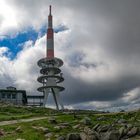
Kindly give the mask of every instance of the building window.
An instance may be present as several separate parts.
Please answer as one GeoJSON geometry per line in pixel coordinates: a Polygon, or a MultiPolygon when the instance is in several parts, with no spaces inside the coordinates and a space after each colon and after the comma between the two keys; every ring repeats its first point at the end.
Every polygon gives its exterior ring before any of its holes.
{"type": "Polygon", "coordinates": [[[4,100],[5,96],[5,93],[2,93],[2,97],[4,100]]]}
{"type": "Polygon", "coordinates": [[[16,94],[12,94],[12,99],[16,99],[16,94]]]}
{"type": "Polygon", "coordinates": [[[11,94],[9,93],[7,93],[7,98],[10,99],[11,99],[11,94]]]}

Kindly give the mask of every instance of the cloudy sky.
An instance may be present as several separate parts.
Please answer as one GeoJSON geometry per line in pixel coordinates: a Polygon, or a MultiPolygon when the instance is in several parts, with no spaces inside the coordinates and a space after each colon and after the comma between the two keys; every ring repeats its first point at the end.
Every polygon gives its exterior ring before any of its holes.
{"type": "MultiPolygon", "coordinates": [[[[65,78],[64,85],[66,89],[65,91],[61,93],[61,98],[66,107],[72,108],[89,109],[104,109],[108,110],[131,109],[135,109],[140,107],[140,7],[140,1],[138,0],[93,0],[23,0],[21,1],[17,0],[0,0],[0,88],[4,88],[8,86],[14,86],[20,89],[26,89],[28,94],[39,94],[36,89],[40,86],[36,80],[39,75],[39,69],[37,65],[37,60],[45,56],[46,38],[45,40],[46,33],[48,12],[48,8],[51,3],[52,6],[53,20],[55,35],[55,56],[63,59],[64,63],[62,70],[65,78]]],[[[54,105],[51,99],[51,94],[49,100],[50,105],[54,105]]]]}

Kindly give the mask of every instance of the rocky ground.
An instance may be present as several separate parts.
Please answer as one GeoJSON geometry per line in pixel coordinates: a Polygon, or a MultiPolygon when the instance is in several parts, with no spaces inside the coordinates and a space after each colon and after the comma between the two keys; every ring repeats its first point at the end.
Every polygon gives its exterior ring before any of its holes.
{"type": "Polygon", "coordinates": [[[48,116],[44,119],[26,123],[18,123],[13,126],[14,125],[10,125],[3,127],[2,125],[0,128],[0,139],[3,140],[140,140],[140,110],[136,110],[138,111],[127,112],[115,113],[105,113],[81,112],[83,113],[77,112],[61,112],[48,116]]]}
{"type": "MultiPolygon", "coordinates": [[[[140,140],[140,126],[135,126],[131,124],[127,123],[127,120],[123,119],[116,120],[114,123],[110,124],[102,125],[99,123],[98,123],[92,127],[89,126],[92,124],[92,120],[88,117],[85,117],[75,125],[71,127],[76,131],[73,133],[69,133],[65,135],[61,136],[55,135],[57,136],[55,136],[57,140],[131,140],[129,139],[136,140],[140,140]],[[79,130],[81,132],[75,132],[79,130]]],[[[67,127],[70,127],[70,123],[66,123],[68,122],[57,124],[57,123],[56,119],[52,118],[49,121],[56,124],[55,129],[59,130],[64,129],[67,127]]],[[[46,131],[46,128],[34,128],[37,129],[42,129],[47,132],[45,136],[49,140],[54,134],[48,131],[48,128],[46,131]]],[[[107,121],[105,117],[99,117],[98,120],[103,121],[107,121]]]]}

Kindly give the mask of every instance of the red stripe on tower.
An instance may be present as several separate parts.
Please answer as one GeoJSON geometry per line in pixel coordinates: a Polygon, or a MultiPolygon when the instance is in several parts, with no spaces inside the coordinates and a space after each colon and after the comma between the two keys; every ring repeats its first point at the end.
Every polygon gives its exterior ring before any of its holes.
{"type": "Polygon", "coordinates": [[[48,49],[47,52],[47,57],[50,58],[54,58],[54,51],[52,49],[48,49]]]}
{"type": "Polygon", "coordinates": [[[47,31],[47,39],[53,39],[53,29],[51,28],[50,27],[47,31]]]}
{"type": "Polygon", "coordinates": [[[50,13],[49,11],[48,22],[47,36],[47,57],[50,58],[54,58],[54,42],[53,35],[54,33],[52,25],[52,20],[51,9],[51,5],[49,8],[50,13]]]}

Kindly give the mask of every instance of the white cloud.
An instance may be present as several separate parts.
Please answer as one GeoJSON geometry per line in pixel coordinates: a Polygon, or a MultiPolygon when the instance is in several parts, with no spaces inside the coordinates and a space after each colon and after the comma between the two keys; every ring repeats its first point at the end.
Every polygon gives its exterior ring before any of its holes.
{"type": "Polygon", "coordinates": [[[8,32],[11,33],[13,30],[13,29],[17,28],[18,24],[17,21],[16,12],[11,6],[7,4],[5,0],[1,0],[0,3],[0,10],[1,8],[0,12],[0,16],[2,19],[0,23],[0,26],[1,30],[0,35],[4,35],[8,32]],[[10,29],[12,31],[10,32],[9,31],[10,29]]]}
{"type": "MultiPolygon", "coordinates": [[[[121,4],[123,8],[123,3],[113,5],[112,12],[108,11],[108,6],[112,7],[112,3],[109,5],[102,4],[98,1],[90,1],[86,2],[82,1],[63,1],[65,0],[51,2],[46,0],[28,0],[21,1],[17,0],[0,0],[0,39],[2,39],[8,35],[15,36],[21,32],[25,32],[30,27],[31,27],[38,31],[47,21],[48,11],[48,4],[53,3],[54,26],[57,27],[57,25],[63,24],[67,26],[69,30],[55,34],[55,56],[64,59],[64,65],[63,69],[66,79],[65,81],[66,91],[64,100],[67,99],[67,101],[77,98],[74,102],[74,105],[79,100],[77,106],[81,106],[86,108],[94,106],[97,108],[101,108],[105,106],[108,107],[125,104],[129,105],[132,100],[134,104],[138,102],[137,97],[139,98],[139,93],[137,88],[140,81],[140,77],[139,46],[139,40],[138,36],[129,38],[127,35],[131,35],[131,31],[125,34],[126,31],[132,30],[134,34],[138,34],[133,28],[132,26],[128,27],[129,30],[126,29],[126,25],[124,26],[125,21],[120,17],[123,15],[127,18],[124,13],[128,11],[124,6],[121,15],[115,11],[121,10],[119,6],[121,4]],[[82,103],[78,105],[80,101],[82,103]],[[129,42],[130,40],[134,43],[129,42]]],[[[35,90],[39,85],[36,79],[39,74],[39,69],[36,63],[40,58],[45,57],[45,49],[46,45],[45,41],[46,37],[44,36],[36,40],[35,44],[30,40],[25,43],[22,51],[18,53],[17,57],[13,60],[10,60],[8,56],[4,54],[9,52],[7,48],[1,46],[0,51],[0,72],[1,86],[12,84],[22,89],[26,89],[29,94],[38,92],[35,90]]]]}
{"type": "Polygon", "coordinates": [[[125,93],[123,98],[122,99],[123,101],[128,103],[131,102],[131,104],[138,103],[136,102],[140,101],[140,87],[136,87],[138,88],[133,89],[126,93],[125,93]]]}

